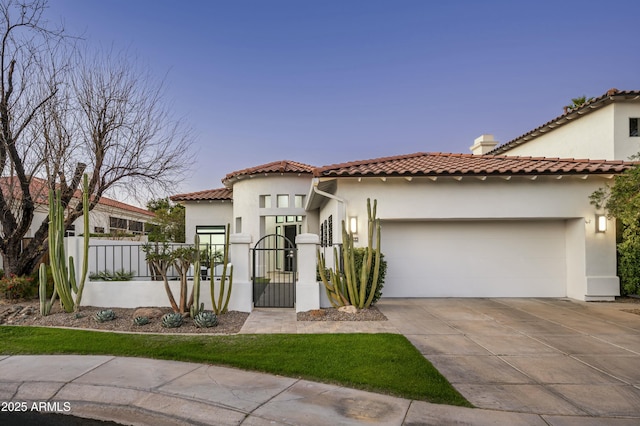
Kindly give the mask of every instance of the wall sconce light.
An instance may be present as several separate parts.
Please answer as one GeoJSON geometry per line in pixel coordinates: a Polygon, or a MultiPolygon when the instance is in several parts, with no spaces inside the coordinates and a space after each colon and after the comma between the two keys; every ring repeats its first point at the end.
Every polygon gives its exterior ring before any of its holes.
{"type": "Polygon", "coordinates": [[[357,232],[357,217],[350,217],[349,220],[349,229],[351,233],[356,234],[357,232]]]}
{"type": "Polygon", "coordinates": [[[607,219],[606,215],[596,214],[595,218],[596,222],[596,232],[603,233],[606,231],[607,227],[607,219]]]}

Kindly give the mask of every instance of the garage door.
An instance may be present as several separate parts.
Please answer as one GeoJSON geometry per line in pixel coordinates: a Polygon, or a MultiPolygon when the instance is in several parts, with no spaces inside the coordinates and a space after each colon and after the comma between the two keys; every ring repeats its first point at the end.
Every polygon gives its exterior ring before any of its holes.
{"type": "Polygon", "coordinates": [[[566,297],[566,270],[565,221],[486,221],[400,222],[384,221],[382,225],[382,250],[388,263],[388,269],[383,292],[384,297],[566,297]]]}

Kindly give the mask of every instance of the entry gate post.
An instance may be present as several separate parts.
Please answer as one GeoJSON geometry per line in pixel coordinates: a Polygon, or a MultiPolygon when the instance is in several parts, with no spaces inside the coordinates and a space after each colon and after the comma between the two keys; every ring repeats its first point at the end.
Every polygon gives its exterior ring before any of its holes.
{"type": "Polygon", "coordinates": [[[298,280],[296,283],[296,312],[303,312],[320,308],[320,285],[316,278],[316,253],[320,240],[318,235],[306,233],[297,235],[296,240],[296,244],[298,248],[298,280]]]}

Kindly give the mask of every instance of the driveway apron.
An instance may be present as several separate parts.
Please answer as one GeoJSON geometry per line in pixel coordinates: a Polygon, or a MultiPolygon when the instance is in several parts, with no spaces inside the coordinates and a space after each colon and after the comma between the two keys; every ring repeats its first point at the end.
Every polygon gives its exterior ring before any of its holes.
{"type": "Polygon", "coordinates": [[[505,298],[483,299],[445,299],[382,299],[377,305],[399,332],[405,335],[436,368],[476,407],[489,409],[563,416],[638,417],[640,413],[640,316],[628,311],[640,306],[626,303],[583,302],[567,299],[517,299],[505,298]]]}

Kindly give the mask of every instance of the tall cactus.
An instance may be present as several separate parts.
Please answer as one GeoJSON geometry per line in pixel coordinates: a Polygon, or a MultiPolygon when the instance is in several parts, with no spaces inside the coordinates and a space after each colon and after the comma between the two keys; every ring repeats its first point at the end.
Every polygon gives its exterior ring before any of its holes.
{"type": "Polygon", "coordinates": [[[200,283],[201,279],[200,270],[201,265],[200,260],[200,240],[198,235],[196,233],[194,240],[195,250],[195,256],[193,264],[194,270],[193,286],[191,295],[189,303],[190,309],[190,315],[192,319],[196,317],[199,313],[204,311],[204,304],[200,302],[200,283]]]}
{"type": "MultiPolygon", "coordinates": [[[[324,285],[327,296],[332,306],[336,308],[350,304],[349,300],[345,297],[346,292],[345,289],[345,281],[343,277],[337,269],[327,269],[324,256],[318,249],[317,254],[318,272],[324,285]],[[330,272],[328,277],[326,271],[330,272]]],[[[333,248],[334,259],[338,259],[338,253],[336,247],[333,248]]]]}
{"type": "Polygon", "coordinates": [[[230,231],[230,224],[227,224],[226,228],[224,249],[223,262],[223,270],[219,290],[218,298],[216,300],[215,291],[215,280],[213,276],[214,266],[214,261],[212,256],[211,265],[212,275],[210,283],[211,300],[214,313],[217,315],[223,314],[227,312],[233,284],[233,265],[230,265],[230,269],[228,277],[227,276],[228,259],[229,255],[230,231]],[[227,277],[229,280],[229,288],[226,290],[226,283],[227,277]]]}
{"type": "Polygon", "coordinates": [[[46,270],[40,269],[40,309],[43,315],[49,314],[56,292],[60,297],[60,301],[64,310],[68,312],[78,311],[81,300],[88,268],[89,224],[89,209],[88,176],[84,173],[83,180],[83,195],[82,199],[83,207],[84,231],[83,263],[79,286],[77,282],[74,261],[71,255],[68,260],[68,264],[65,256],[64,241],[65,228],[64,223],[64,208],[61,202],[60,190],[54,191],[50,188],[49,195],[49,236],[48,240],[50,263],[54,284],[54,293],[50,302],[46,302],[46,270]]]}
{"type": "MultiPolygon", "coordinates": [[[[362,267],[358,276],[355,264],[354,236],[352,232],[347,232],[344,219],[342,223],[342,231],[344,266],[343,277],[336,266],[335,271],[330,270],[330,277],[326,277],[324,257],[318,252],[319,273],[332,306],[342,306],[350,304],[360,309],[369,308],[375,296],[379,276],[381,256],[380,251],[380,223],[376,216],[377,200],[374,201],[372,210],[370,200],[367,198],[368,230],[367,247],[365,247],[365,256],[362,267]],[[366,288],[373,265],[373,283],[370,289],[366,288]]],[[[334,247],[334,259],[337,259],[337,253],[334,247]]]]}
{"type": "Polygon", "coordinates": [[[39,269],[39,293],[40,311],[41,315],[45,316],[49,315],[53,304],[56,299],[57,293],[54,286],[52,295],[50,299],[47,298],[47,276],[46,265],[42,262],[39,269]]]}

